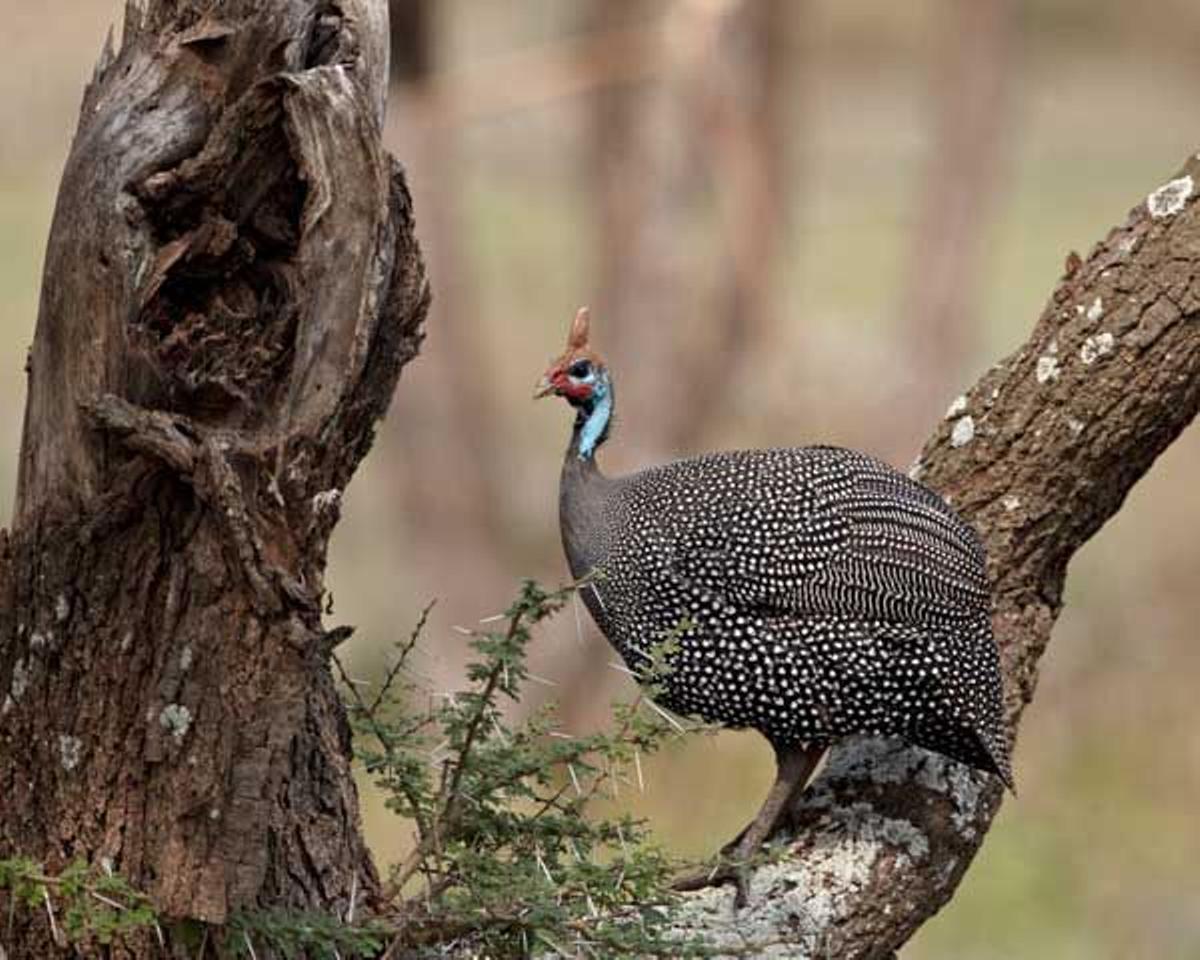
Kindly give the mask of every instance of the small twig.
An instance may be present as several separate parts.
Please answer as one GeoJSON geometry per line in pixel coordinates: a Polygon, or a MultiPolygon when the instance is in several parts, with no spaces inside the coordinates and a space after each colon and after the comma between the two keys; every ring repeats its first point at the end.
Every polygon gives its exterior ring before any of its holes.
{"type": "MultiPolygon", "coordinates": [[[[486,706],[491,702],[503,676],[507,676],[507,664],[502,662],[493,665],[486,678],[478,700],[480,705],[468,723],[461,747],[457,750],[457,762],[448,761],[443,768],[443,777],[435,805],[441,811],[431,822],[431,831],[422,834],[417,846],[405,860],[383,892],[385,901],[394,900],[410,878],[418,872],[439,841],[441,833],[450,828],[456,818],[460,784],[466,768],[466,764],[487,714],[486,706]]],[[[505,639],[511,641],[525,618],[519,608],[511,617],[505,639]]]]}
{"type": "Polygon", "coordinates": [[[389,692],[396,678],[411,654],[424,630],[431,612],[438,602],[435,597],[423,608],[407,640],[397,651],[397,658],[385,677],[383,683],[368,709],[368,713],[373,714],[378,708],[389,692]]]}

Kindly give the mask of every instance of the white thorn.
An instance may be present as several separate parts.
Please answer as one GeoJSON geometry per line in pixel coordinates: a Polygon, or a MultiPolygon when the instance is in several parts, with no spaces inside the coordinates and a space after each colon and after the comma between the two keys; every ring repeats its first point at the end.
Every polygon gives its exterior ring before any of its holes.
{"type": "Polygon", "coordinates": [[[577,592],[572,594],[572,598],[576,630],[576,640],[578,645],[583,645],[583,634],[582,621],[580,611],[580,600],[577,592]]]}
{"type": "Polygon", "coordinates": [[[353,922],[355,908],[356,904],[357,886],[357,870],[352,875],[352,882],[348,907],[345,918],[345,923],[350,924],[353,922]]]}
{"type": "Polygon", "coordinates": [[[52,938],[56,945],[63,948],[66,944],[60,936],[57,926],[51,902],[47,889],[43,886],[42,890],[44,901],[51,928],[52,938]]]}

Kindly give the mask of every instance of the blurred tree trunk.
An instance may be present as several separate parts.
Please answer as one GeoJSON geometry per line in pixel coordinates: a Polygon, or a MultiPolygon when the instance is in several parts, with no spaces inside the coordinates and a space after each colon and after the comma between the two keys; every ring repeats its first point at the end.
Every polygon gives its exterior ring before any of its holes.
{"type": "MultiPolygon", "coordinates": [[[[795,102],[792,93],[796,54],[794,24],[803,7],[792,0],[746,0],[725,4],[677,0],[659,24],[659,61],[668,63],[663,83],[650,87],[625,82],[598,90],[591,98],[589,161],[595,187],[599,277],[594,302],[605,348],[614,368],[627,372],[618,385],[622,409],[637,410],[638,428],[612,452],[633,468],[701,448],[752,372],[753,359],[771,344],[773,322],[773,275],[791,193],[786,157],[795,102]],[[697,238],[716,234],[724,244],[712,259],[701,254],[697,238]],[[719,221],[715,229],[697,216],[706,206],[715,205],[719,221]]],[[[617,675],[604,667],[611,653],[598,644],[585,657],[566,649],[550,672],[564,678],[570,721],[597,719],[608,704],[617,675]]],[[[643,0],[597,0],[589,6],[587,26],[597,35],[618,35],[641,23],[647,31],[661,5],[643,0]]]]}
{"type": "Polygon", "coordinates": [[[799,174],[788,146],[799,111],[796,78],[800,58],[797,26],[806,6],[801,0],[744,0],[728,7],[724,18],[711,24],[717,57],[696,56],[691,63],[690,100],[699,125],[698,133],[721,218],[720,234],[727,239],[722,258],[728,265],[721,274],[714,299],[715,338],[696,357],[698,386],[689,415],[699,425],[713,425],[730,399],[742,394],[758,358],[776,342],[775,273],[799,174]]]}
{"type": "MultiPolygon", "coordinates": [[[[421,559],[412,583],[422,597],[440,596],[435,622],[469,623],[504,606],[512,589],[511,548],[505,514],[509,498],[503,473],[494,467],[505,460],[499,449],[505,442],[505,429],[493,395],[495,381],[486,373],[494,362],[480,334],[477,276],[464,225],[461,117],[453,112],[444,66],[438,59],[439,36],[453,29],[452,8],[422,0],[391,0],[391,10],[405,21],[420,23],[420,45],[393,32],[393,95],[403,122],[388,128],[389,143],[397,145],[405,160],[415,204],[422,212],[422,248],[438,292],[431,306],[432,335],[407,387],[409,401],[420,409],[421,416],[406,419],[395,432],[399,457],[392,464],[392,482],[402,515],[403,536],[410,555],[421,559]]],[[[430,683],[437,689],[451,688],[461,675],[466,649],[459,647],[428,665],[430,683]]]]}
{"type": "MultiPolygon", "coordinates": [[[[682,95],[679,66],[661,40],[658,58],[668,64],[661,83],[652,85],[618,84],[598,90],[591,100],[588,157],[595,186],[599,278],[592,307],[602,320],[603,342],[615,368],[627,371],[619,386],[625,408],[639,411],[639,430],[620,446],[632,463],[643,463],[697,436],[696,423],[686,415],[693,391],[686,378],[662,375],[681,361],[688,344],[689,320],[705,314],[706,284],[688,279],[695,264],[687,239],[695,233],[695,213],[701,206],[698,146],[682,95]]],[[[589,7],[588,25],[595,34],[619,32],[635,23],[650,23],[659,5],[647,0],[595,0],[589,7]]],[[[659,30],[679,29],[672,17],[686,4],[675,3],[659,30]]]]}
{"type": "Polygon", "coordinates": [[[945,0],[938,58],[928,90],[934,111],[935,134],[924,175],[923,194],[897,329],[902,331],[910,377],[897,387],[888,434],[889,456],[905,456],[949,402],[942,385],[963,375],[974,347],[973,332],[978,331],[979,278],[1006,153],[1005,133],[1010,127],[1010,104],[1018,47],[1018,11],[1015,0],[977,0],[968,4],[945,0]]]}
{"type": "MultiPolygon", "coordinates": [[[[668,63],[665,82],[652,89],[626,84],[613,86],[593,96],[591,160],[596,185],[600,280],[596,304],[614,366],[629,372],[621,384],[623,406],[639,411],[638,448],[630,458],[639,463],[697,447],[739,385],[743,368],[770,339],[774,267],[792,190],[787,171],[788,142],[795,105],[792,86],[797,48],[793,26],[803,9],[791,0],[744,0],[723,4],[676,0],[660,25],[660,60],[668,63]],[[725,241],[714,260],[721,268],[711,276],[696,238],[713,232],[725,241]],[[716,231],[706,230],[697,213],[714,202],[720,221],[716,231]],[[696,372],[684,378],[665,375],[683,363],[696,372]]],[[[592,6],[589,21],[597,32],[617,32],[636,22],[648,23],[659,5],[639,0],[599,0],[592,6]]]]}
{"type": "Polygon", "coordinates": [[[421,86],[429,80],[433,67],[435,11],[432,0],[389,0],[390,46],[390,81],[393,86],[413,85],[421,86]]]}
{"type": "MultiPolygon", "coordinates": [[[[107,48],[86,93],[51,229],[30,376],[13,527],[0,538],[0,856],[32,855],[53,870],[76,857],[110,866],[152,896],[160,914],[219,924],[241,908],[280,906],[344,911],[374,895],[378,882],[360,833],[347,724],[327,666],[333,637],[320,622],[325,558],[342,491],[371,443],[401,368],[417,352],[428,296],[404,175],[380,144],[387,66],[386,5],[380,0],[203,3],[155,0],[144,10],[129,6],[120,51],[107,48]]],[[[13,958],[50,955],[48,918],[22,912],[5,946],[13,958]]]]}

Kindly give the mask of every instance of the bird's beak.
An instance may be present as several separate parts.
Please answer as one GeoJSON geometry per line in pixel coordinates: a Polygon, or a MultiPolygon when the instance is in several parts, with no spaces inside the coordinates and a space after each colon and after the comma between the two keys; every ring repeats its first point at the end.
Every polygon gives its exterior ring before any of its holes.
{"type": "Polygon", "coordinates": [[[556,389],[548,374],[543,376],[537,385],[533,394],[533,399],[539,399],[554,394],[556,389]]]}

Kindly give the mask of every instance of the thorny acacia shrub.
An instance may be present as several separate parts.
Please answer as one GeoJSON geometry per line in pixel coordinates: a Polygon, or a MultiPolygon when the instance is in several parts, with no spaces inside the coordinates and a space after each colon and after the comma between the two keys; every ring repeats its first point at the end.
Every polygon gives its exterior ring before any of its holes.
{"type": "Polygon", "coordinates": [[[633,703],[616,705],[610,731],[576,737],[558,730],[550,707],[513,726],[504,719],[505,701],[517,702],[529,677],[525,655],[535,627],[569,601],[576,586],[549,592],[529,580],[493,630],[465,630],[477,656],[467,669],[468,690],[433,700],[410,678],[406,667],[424,622],[402,643],[380,688],[369,700],[347,679],[358,757],[385,793],[389,808],[417,825],[416,849],[392,872],[386,894],[396,953],[450,946],[488,956],[566,955],[575,956],[681,955],[703,951],[669,930],[671,865],[649,840],[644,824],[626,815],[598,816],[588,806],[598,794],[616,790],[618,781],[641,781],[641,760],[682,727],[646,699],[664,671],[675,638],[665,637],[643,680],[649,684],[633,703]]]}

